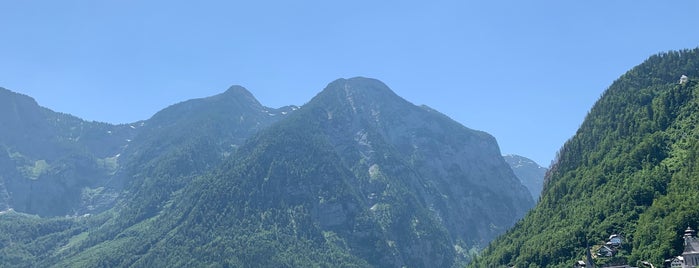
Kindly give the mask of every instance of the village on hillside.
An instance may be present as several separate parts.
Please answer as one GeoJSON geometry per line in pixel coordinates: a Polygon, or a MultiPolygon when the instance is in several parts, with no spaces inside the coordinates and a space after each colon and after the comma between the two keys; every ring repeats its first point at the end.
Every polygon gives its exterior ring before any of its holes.
{"type": "MultiPolygon", "coordinates": [[[[622,236],[617,234],[612,234],[604,245],[596,245],[588,248],[586,256],[586,260],[579,260],[574,264],[573,268],[592,268],[596,267],[615,268],[639,268],[636,266],[631,266],[624,263],[626,258],[618,258],[619,250],[623,242],[622,236]]],[[[652,263],[647,261],[639,261],[640,266],[654,268],[658,267],[671,268],[695,268],[699,267],[699,240],[694,229],[687,227],[683,235],[684,245],[684,249],[682,254],[665,260],[662,266],[656,266],[652,263]]]]}

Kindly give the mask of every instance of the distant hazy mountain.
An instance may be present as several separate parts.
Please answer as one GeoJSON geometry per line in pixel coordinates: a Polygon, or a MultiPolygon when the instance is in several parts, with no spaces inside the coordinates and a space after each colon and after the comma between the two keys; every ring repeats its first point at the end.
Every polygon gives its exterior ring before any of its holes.
{"type": "Polygon", "coordinates": [[[76,266],[195,267],[199,266],[322,267],[398,267],[402,266],[447,267],[466,262],[481,247],[513,225],[534,203],[528,191],[514,175],[501,155],[494,138],[486,133],[469,129],[430,108],[416,106],[399,97],[380,81],[364,78],[336,80],[304,106],[273,109],[262,106],[244,88],[234,87],[217,96],[188,101],[168,107],[148,120],[135,124],[136,132],[120,155],[112,189],[120,189],[117,207],[91,217],[68,219],[34,219],[11,213],[0,215],[0,244],[11,241],[13,245],[0,248],[0,263],[45,266],[76,266]],[[48,226],[41,232],[22,232],[26,226],[48,226]]]}
{"type": "Polygon", "coordinates": [[[515,174],[520,180],[525,187],[529,190],[534,200],[537,200],[540,195],[543,185],[544,177],[547,171],[547,169],[539,165],[532,160],[522,156],[510,154],[503,156],[505,160],[510,166],[515,174]]]}
{"type": "Polygon", "coordinates": [[[104,187],[118,167],[117,160],[136,131],[128,125],[113,125],[102,123],[85,121],[67,114],[57,113],[38,105],[33,98],[0,88],[0,157],[0,202],[3,208],[11,207],[18,211],[46,216],[58,216],[71,215],[96,210],[100,204],[112,202],[114,198],[103,193],[104,187]]]}
{"type": "MultiPolygon", "coordinates": [[[[291,106],[280,109],[274,109],[261,106],[244,88],[236,86],[219,95],[207,98],[191,100],[168,107],[148,120],[121,125],[85,121],[70,115],[54,112],[37,104],[32,98],[0,88],[0,123],[3,127],[0,133],[0,208],[12,208],[16,211],[44,216],[80,215],[102,211],[111,207],[122,193],[125,183],[141,184],[144,177],[150,176],[149,184],[166,178],[165,174],[174,174],[178,177],[199,173],[217,165],[250,135],[278,120],[296,108],[291,106]],[[174,162],[163,162],[164,157],[174,162]]],[[[180,186],[171,181],[164,184],[156,183],[159,190],[173,190],[180,186]]],[[[130,198],[137,192],[144,193],[143,189],[131,192],[130,198]]]]}

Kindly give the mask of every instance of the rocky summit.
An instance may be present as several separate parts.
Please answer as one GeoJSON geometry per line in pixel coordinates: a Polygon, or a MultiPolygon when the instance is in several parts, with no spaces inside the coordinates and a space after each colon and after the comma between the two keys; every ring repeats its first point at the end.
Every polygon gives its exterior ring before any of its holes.
{"type": "Polygon", "coordinates": [[[525,185],[531,194],[533,199],[536,200],[539,198],[543,185],[545,175],[548,169],[541,166],[531,159],[517,155],[510,154],[503,156],[505,160],[510,166],[515,174],[520,180],[523,185],[525,185]]]}

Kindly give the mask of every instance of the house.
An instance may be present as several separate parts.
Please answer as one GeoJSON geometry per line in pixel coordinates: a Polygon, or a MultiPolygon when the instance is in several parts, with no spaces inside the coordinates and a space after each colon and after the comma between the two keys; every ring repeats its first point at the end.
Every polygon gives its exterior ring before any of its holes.
{"type": "Polygon", "coordinates": [[[614,247],[618,247],[622,244],[622,240],[621,236],[617,234],[614,234],[609,237],[609,241],[608,244],[614,247]]]}
{"type": "Polygon", "coordinates": [[[613,248],[606,245],[604,245],[597,250],[596,255],[600,257],[612,257],[616,254],[617,250],[613,248]]]}
{"type": "Polygon", "coordinates": [[[684,258],[681,256],[678,256],[665,260],[664,267],[667,268],[679,268],[683,267],[684,262],[684,258]]]}
{"type": "MultiPolygon", "coordinates": [[[[697,238],[697,231],[696,231],[690,227],[684,230],[683,241],[684,248],[682,254],[669,259],[665,259],[663,268],[699,268],[699,238],[697,238]]],[[[604,245],[599,245],[587,248],[587,262],[580,260],[575,263],[574,268],[588,267],[596,267],[591,257],[591,252],[594,252],[597,257],[606,258],[615,257],[623,242],[623,238],[617,234],[612,234],[604,245]]],[[[626,264],[606,264],[604,268],[634,268],[626,264]]],[[[640,261],[643,267],[655,268],[650,262],[640,261]]]]}

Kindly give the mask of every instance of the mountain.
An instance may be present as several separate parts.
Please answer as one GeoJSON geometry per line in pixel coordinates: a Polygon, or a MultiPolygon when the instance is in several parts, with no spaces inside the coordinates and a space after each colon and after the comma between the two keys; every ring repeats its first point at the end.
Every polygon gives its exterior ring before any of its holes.
{"type": "Polygon", "coordinates": [[[181,103],[166,109],[146,121],[123,154],[116,176],[124,180],[120,202],[112,209],[92,216],[67,219],[38,219],[10,212],[0,218],[0,263],[38,266],[131,266],[142,267],[219,266],[306,267],[310,266],[383,267],[411,266],[426,267],[449,267],[467,262],[476,251],[512,225],[534,205],[532,198],[501,156],[495,139],[486,133],[469,129],[425,106],[416,106],[399,97],[384,84],[374,79],[354,78],[334,81],[304,106],[272,110],[251,101],[238,87],[213,97],[181,103]],[[35,232],[22,231],[31,225],[35,232]]]}
{"type": "Polygon", "coordinates": [[[98,209],[94,206],[111,200],[111,196],[102,194],[105,185],[117,168],[117,159],[135,133],[133,129],[127,125],[113,125],[96,122],[88,122],[67,114],[57,113],[40,106],[30,97],[0,88],[0,123],[3,127],[0,131],[0,209],[12,208],[17,211],[45,216],[57,216],[72,215],[98,209]]]}
{"type": "Polygon", "coordinates": [[[174,174],[178,177],[201,173],[218,164],[249,136],[292,112],[296,107],[291,106],[275,109],[262,106],[247,90],[239,86],[233,86],[224,93],[211,97],[191,100],[170,106],[147,120],[121,125],[85,121],[70,115],[54,112],[38,105],[34,99],[0,88],[0,123],[5,127],[0,134],[0,167],[0,208],[4,210],[10,208],[20,212],[45,216],[79,215],[103,211],[110,208],[123,198],[134,199],[140,193],[148,195],[173,191],[182,185],[169,176],[174,174]],[[136,184],[129,187],[136,190],[122,197],[125,184],[136,184]],[[161,181],[167,179],[173,179],[165,184],[161,181]]]}
{"type": "Polygon", "coordinates": [[[119,188],[126,188],[120,206],[123,207],[121,221],[127,225],[157,213],[170,198],[172,194],[182,188],[195,177],[208,172],[218,166],[226,159],[231,156],[244,141],[257,132],[286,117],[298,108],[294,106],[286,106],[278,109],[266,107],[260,104],[247,89],[240,86],[232,86],[223,93],[209,97],[185,101],[166,108],[140,124],[140,130],[124,153],[122,167],[117,176],[122,183],[119,188]]]}
{"type": "Polygon", "coordinates": [[[216,165],[216,159],[222,159],[230,154],[251,135],[277,121],[296,109],[295,105],[275,109],[263,106],[255,99],[251,93],[241,86],[232,86],[223,93],[210,97],[190,100],[173,105],[162,110],[149,119],[141,123],[142,129],[134,139],[129,149],[125,152],[126,156],[132,158],[129,169],[142,171],[150,163],[159,162],[161,158],[185,145],[192,146],[203,152],[202,146],[208,147],[207,156],[190,159],[194,162],[180,169],[188,172],[205,170],[216,165]],[[214,144],[203,144],[211,141],[214,144]]]}
{"type": "Polygon", "coordinates": [[[699,203],[699,133],[696,127],[699,123],[699,48],[654,55],[619,78],[608,88],[590,111],[576,134],[564,144],[545,180],[543,193],[536,207],[518,224],[491,244],[471,266],[476,267],[491,267],[509,265],[520,267],[570,267],[577,260],[586,259],[586,248],[600,249],[611,236],[623,237],[623,243],[616,249],[613,257],[598,257],[593,260],[598,265],[627,263],[635,266],[641,261],[648,261],[660,266],[664,259],[679,255],[683,250],[682,233],[689,226],[696,229],[699,224],[699,212],[696,208],[699,203]],[[681,76],[688,76],[687,81],[679,82],[681,76]]]}
{"type": "Polygon", "coordinates": [[[538,200],[543,186],[544,177],[548,169],[542,167],[532,160],[522,156],[509,154],[503,156],[505,160],[512,169],[515,174],[520,180],[523,185],[528,189],[534,200],[538,200]]]}
{"type": "MultiPolygon", "coordinates": [[[[102,207],[107,210],[101,213],[95,209],[75,214],[85,216],[68,218],[40,218],[27,216],[21,212],[35,214],[12,202],[7,205],[14,210],[0,212],[0,265],[5,266],[51,266],[67,255],[74,254],[110,239],[129,228],[157,215],[171,198],[193,178],[209,171],[229,157],[246,138],[293,112],[298,107],[290,106],[274,109],[262,106],[246,89],[236,86],[219,95],[182,102],[162,110],[149,119],[121,126],[98,123],[98,127],[120,127],[129,131],[128,139],[123,140],[124,144],[111,160],[110,173],[102,181],[99,194],[111,196],[111,200],[102,207]],[[78,243],[81,247],[67,250],[66,246],[78,243]]],[[[64,136],[65,129],[52,130],[47,134],[44,127],[39,131],[23,131],[15,126],[9,134],[42,142],[45,136],[64,136]]],[[[76,196],[69,192],[53,199],[59,201],[45,206],[50,210],[55,210],[61,200],[71,200],[76,196]]],[[[35,126],[40,124],[28,120],[27,116],[21,114],[12,119],[20,124],[35,126]]],[[[45,146],[35,154],[43,160],[50,152],[59,152],[56,148],[45,146]]],[[[38,107],[34,101],[28,97],[10,92],[10,96],[17,97],[32,105],[21,106],[38,107]]],[[[50,194],[61,194],[60,188],[49,188],[45,191],[50,194]]],[[[36,109],[50,115],[57,114],[45,108],[36,109]]],[[[59,113],[84,125],[90,123],[59,113]]],[[[67,185],[68,189],[83,189],[81,185],[67,185]]],[[[83,170],[86,175],[92,170],[83,170]]],[[[25,196],[26,200],[36,196],[25,196]]],[[[44,216],[52,216],[47,214],[35,213],[44,216]]],[[[14,163],[7,163],[12,168],[14,163]]]]}

